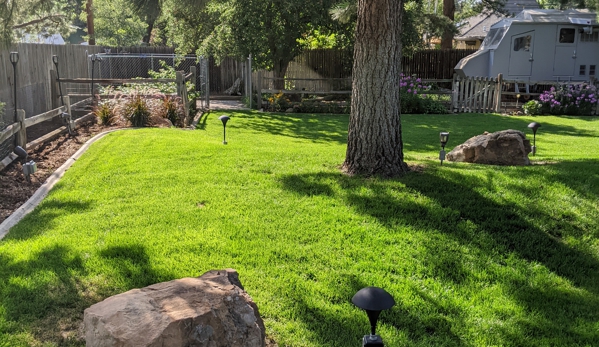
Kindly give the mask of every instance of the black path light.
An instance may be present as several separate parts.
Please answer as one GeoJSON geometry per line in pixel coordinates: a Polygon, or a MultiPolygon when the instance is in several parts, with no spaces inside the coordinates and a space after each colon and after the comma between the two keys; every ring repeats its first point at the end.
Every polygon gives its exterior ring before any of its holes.
{"type": "Polygon", "coordinates": [[[223,144],[227,145],[226,136],[226,125],[227,123],[230,119],[230,117],[226,115],[223,115],[218,118],[220,119],[223,124],[223,144]]]}
{"type": "Polygon", "coordinates": [[[17,52],[10,52],[9,55],[10,61],[13,67],[13,73],[14,95],[14,123],[18,122],[17,121],[17,77],[16,66],[19,60],[19,53],[17,52]]]}
{"type": "Polygon", "coordinates": [[[371,331],[370,335],[365,335],[363,339],[363,346],[384,346],[381,336],[376,335],[376,326],[378,318],[382,310],[386,310],[389,309],[395,305],[395,301],[391,295],[382,288],[374,287],[367,287],[358,291],[352,298],[352,303],[358,307],[364,309],[368,316],[371,326],[371,331]]]}
{"type": "Polygon", "coordinates": [[[446,155],[445,148],[449,138],[449,132],[441,132],[440,135],[440,141],[442,149],[440,152],[439,158],[442,165],[446,155]]]}
{"type": "Polygon", "coordinates": [[[536,122],[533,122],[528,125],[528,128],[532,129],[533,133],[533,142],[532,151],[533,157],[536,153],[536,133],[539,127],[542,125],[536,122]]]}
{"type": "Polygon", "coordinates": [[[52,58],[52,60],[55,66],[57,75],[57,79],[60,81],[58,83],[61,100],[61,103],[64,107],[64,102],[60,79],[58,65],[58,57],[57,55],[53,55],[52,58]]]}
{"type": "Polygon", "coordinates": [[[14,150],[14,152],[22,161],[22,167],[23,173],[28,183],[31,183],[31,180],[30,175],[36,172],[37,170],[37,164],[32,160],[28,162],[27,161],[28,155],[27,151],[20,146],[16,146],[14,150]]]}

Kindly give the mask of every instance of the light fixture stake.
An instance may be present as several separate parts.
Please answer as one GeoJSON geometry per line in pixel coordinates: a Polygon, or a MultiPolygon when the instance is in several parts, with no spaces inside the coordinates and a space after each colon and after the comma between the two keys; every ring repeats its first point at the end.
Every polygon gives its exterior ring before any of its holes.
{"type": "Polygon", "coordinates": [[[223,144],[225,145],[227,144],[226,137],[226,125],[227,123],[230,119],[230,117],[226,115],[223,115],[219,117],[219,121],[220,119],[223,125],[223,144]]]}
{"type": "Polygon", "coordinates": [[[541,126],[542,125],[536,122],[533,122],[528,125],[528,128],[532,129],[533,133],[533,145],[531,148],[531,152],[533,155],[534,157],[536,154],[536,133],[539,127],[540,128],[541,126]]]}
{"type": "Polygon", "coordinates": [[[442,166],[442,164],[446,157],[445,147],[448,141],[449,137],[449,132],[441,132],[440,135],[440,141],[442,149],[441,150],[439,154],[439,158],[442,166]]]}

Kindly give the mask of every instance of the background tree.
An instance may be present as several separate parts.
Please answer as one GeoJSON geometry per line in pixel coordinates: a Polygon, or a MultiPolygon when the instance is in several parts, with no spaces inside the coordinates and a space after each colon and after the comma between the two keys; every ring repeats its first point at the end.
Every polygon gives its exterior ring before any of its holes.
{"type": "Polygon", "coordinates": [[[32,35],[37,36],[38,34],[50,36],[59,33],[66,36],[75,29],[71,25],[73,9],[77,5],[76,1],[60,0],[0,0],[0,44],[5,45],[26,35],[32,35]]]}
{"type": "MultiPolygon", "coordinates": [[[[302,38],[314,28],[318,27],[331,20],[327,12],[333,0],[256,0],[252,1],[242,0],[212,0],[203,13],[194,14],[182,9],[170,15],[173,19],[185,19],[180,22],[168,26],[185,25],[188,29],[185,34],[174,34],[170,29],[168,36],[179,47],[190,47],[184,40],[191,36],[198,39],[198,55],[213,56],[218,60],[227,56],[240,58],[244,58],[252,54],[256,68],[263,68],[274,71],[275,77],[283,78],[289,64],[304,48],[298,40],[302,38]],[[212,22],[197,23],[198,18],[208,19],[212,22]]],[[[278,80],[277,88],[283,88],[282,80],[278,80]]]]}
{"type": "Polygon", "coordinates": [[[353,81],[350,121],[348,133],[348,145],[343,170],[349,174],[396,176],[408,171],[408,166],[404,163],[400,113],[400,94],[399,90],[401,55],[402,0],[358,0],[357,5],[356,41],[354,50],[353,81]]]}
{"type": "MultiPolygon", "coordinates": [[[[96,0],[93,7],[95,44],[110,46],[131,46],[140,44],[145,33],[147,25],[131,8],[126,0],[96,0]]],[[[88,17],[88,11],[81,12],[81,20],[86,20],[88,17]]],[[[87,28],[88,35],[86,38],[91,43],[91,38],[87,28]]]]}
{"type": "MultiPolygon", "coordinates": [[[[410,54],[418,50],[428,48],[427,42],[433,37],[439,37],[445,32],[457,33],[454,23],[450,20],[442,15],[435,13],[435,9],[431,1],[403,1],[402,26],[401,37],[403,54],[410,54]]],[[[334,6],[330,12],[334,19],[343,22],[355,23],[357,15],[357,0],[351,0],[342,2],[334,6]]]]}
{"type": "MultiPolygon", "coordinates": [[[[455,7],[455,0],[443,0],[443,16],[452,22],[454,21],[455,7]]],[[[450,30],[446,30],[442,35],[441,44],[441,49],[451,49],[453,44],[453,40],[454,34],[450,30]]]]}

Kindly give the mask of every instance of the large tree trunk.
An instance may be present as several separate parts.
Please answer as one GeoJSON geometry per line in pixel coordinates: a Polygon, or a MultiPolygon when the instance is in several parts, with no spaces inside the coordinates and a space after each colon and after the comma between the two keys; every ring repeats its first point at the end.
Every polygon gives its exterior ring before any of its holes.
{"type": "Polygon", "coordinates": [[[391,176],[397,176],[409,170],[403,159],[403,149],[400,113],[400,93],[399,88],[401,68],[401,26],[402,0],[358,0],[358,18],[356,26],[356,40],[354,48],[353,83],[347,153],[343,168],[348,174],[391,176]]]}
{"type": "Polygon", "coordinates": [[[87,22],[87,30],[89,38],[88,43],[90,45],[95,45],[96,43],[95,39],[94,24],[93,4],[93,0],[87,0],[86,4],[87,22]]]}
{"type": "Polygon", "coordinates": [[[289,61],[285,60],[276,60],[273,67],[274,76],[275,80],[274,81],[274,89],[279,90],[284,90],[285,88],[284,78],[286,74],[286,71],[289,65],[289,61]]]}
{"type": "Polygon", "coordinates": [[[142,39],[142,42],[148,44],[149,44],[152,37],[152,33],[154,26],[155,22],[155,18],[147,21],[148,26],[146,29],[146,33],[142,39]]]}
{"type": "MultiPolygon", "coordinates": [[[[455,8],[455,0],[443,0],[443,15],[448,18],[452,21],[454,20],[455,8]]],[[[453,45],[453,34],[451,31],[447,31],[442,35],[441,45],[441,49],[446,50],[452,49],[453,45]]]]}

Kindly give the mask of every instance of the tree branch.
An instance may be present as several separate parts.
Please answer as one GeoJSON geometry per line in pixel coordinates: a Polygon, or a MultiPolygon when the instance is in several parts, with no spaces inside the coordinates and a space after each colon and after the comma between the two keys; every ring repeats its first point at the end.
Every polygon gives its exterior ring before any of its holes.
{"type": "Polygon", "coordinates": [[[66,17],[64,16],[66,15],[58,14],[53,14],[27,22],[16,25],[11,28],[14,29],[18,29],[26,27],[32,25],[48,20],[52,20],[62,18],[66,17]]]}

